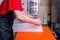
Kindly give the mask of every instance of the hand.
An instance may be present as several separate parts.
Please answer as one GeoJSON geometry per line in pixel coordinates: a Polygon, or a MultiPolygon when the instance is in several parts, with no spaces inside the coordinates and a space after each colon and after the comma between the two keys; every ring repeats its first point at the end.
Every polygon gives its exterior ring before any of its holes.
{"type": "Polygon", "coordinates": [[[35,21],[35,23],[34,24],[38,26],[41,24],[40,18],[36,18],[35,21]]]}

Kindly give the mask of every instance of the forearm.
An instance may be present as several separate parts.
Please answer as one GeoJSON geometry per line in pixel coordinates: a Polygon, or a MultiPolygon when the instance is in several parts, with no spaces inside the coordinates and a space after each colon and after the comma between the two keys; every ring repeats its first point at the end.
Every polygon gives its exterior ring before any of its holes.
{"type": "Polygon", "coordinates": [[[33,16],[29,14],[25,13],[22,11],[22,13],[26,16],[31,17],[29,18],[33,18],[33,16]]]}
{"type": "Polygon", "coordinates": [[[33,16],[29,14],[25,13],[22,11],[22,13],[26,16],[31,17],[29,18],[34,18],[34,19],[39,17],[35,16],[33,16]]]}
{"type": "Polygon", "coordinates": [[[34,23],[34,19],[31,18],[23,14],[22,11],[15,10],[14,12],[16,16],[17,19],[21,21],[30,23],[34,23]]]}

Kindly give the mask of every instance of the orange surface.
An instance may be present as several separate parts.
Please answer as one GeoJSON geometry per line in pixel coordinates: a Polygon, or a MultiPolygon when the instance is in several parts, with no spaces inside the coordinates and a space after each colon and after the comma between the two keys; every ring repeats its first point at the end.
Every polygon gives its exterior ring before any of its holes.
{"type": "Polygon", "coordinates": [[[49,26],[43,26],[43,33],[39,32],[29,32],[31,33],[25,32],[18,32],[16,35],[15,40],[56,40],[52,33],[48,27],[49,26]]]}

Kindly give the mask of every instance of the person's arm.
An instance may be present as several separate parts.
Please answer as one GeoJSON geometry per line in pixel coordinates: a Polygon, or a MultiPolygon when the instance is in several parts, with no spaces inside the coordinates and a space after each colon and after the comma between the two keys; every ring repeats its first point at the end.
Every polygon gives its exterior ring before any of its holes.
{"type": "Polygon", "coordinates": [[[31,18],[26,15],[21,11],[17,10],[14,10],[14,12],[16,16],[17,19],[24,22],[29,22],[27,23],[33,22],[34,19],[31,18]]]}
{"type": "Polygon", "coordinates": [[[33,16],[22,11],[22,13],[26,16],[31,17],[29,18],[33,18],[33,16]]]}
{"type": "Polygon", "coordinates": [[[34,19],[29,16],[28,17],[25,13],[24,15],[23,9],[21,4],[21,0],[8,0],[8,8],[9,12],[11,10],[13,10],[15,14],[17,19],[21,21],[30,23],[38,25],[40,25],[40,20],[38,19],[34,19]]]}
{"type": "Polygon", "coordinates": [[[23,12],[18,10],[14,10],[14,12],[16,16],[17,19],[24,22],[31,23],[36,25],[40,25],[40,21],[35,19],[33,19],[25,15],[24,14],[23,12]]]}
{"type": "Polygon", "coordinates": [[[34,19],[39,18],[37,16],[33,16],[30,14],[28,14],[22,11],[23,15],[27,16],[34,19]]]}

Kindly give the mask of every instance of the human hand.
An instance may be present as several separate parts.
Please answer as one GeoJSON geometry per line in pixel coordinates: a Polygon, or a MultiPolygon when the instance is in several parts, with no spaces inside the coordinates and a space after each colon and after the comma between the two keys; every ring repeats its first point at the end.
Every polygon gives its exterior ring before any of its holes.
{"type": "Polygon", "coordinates": [[[34,21],[34,23],[37,27],[38,26],[42,23],[41,22],[40,18],[36,18],[34,21]]]}

